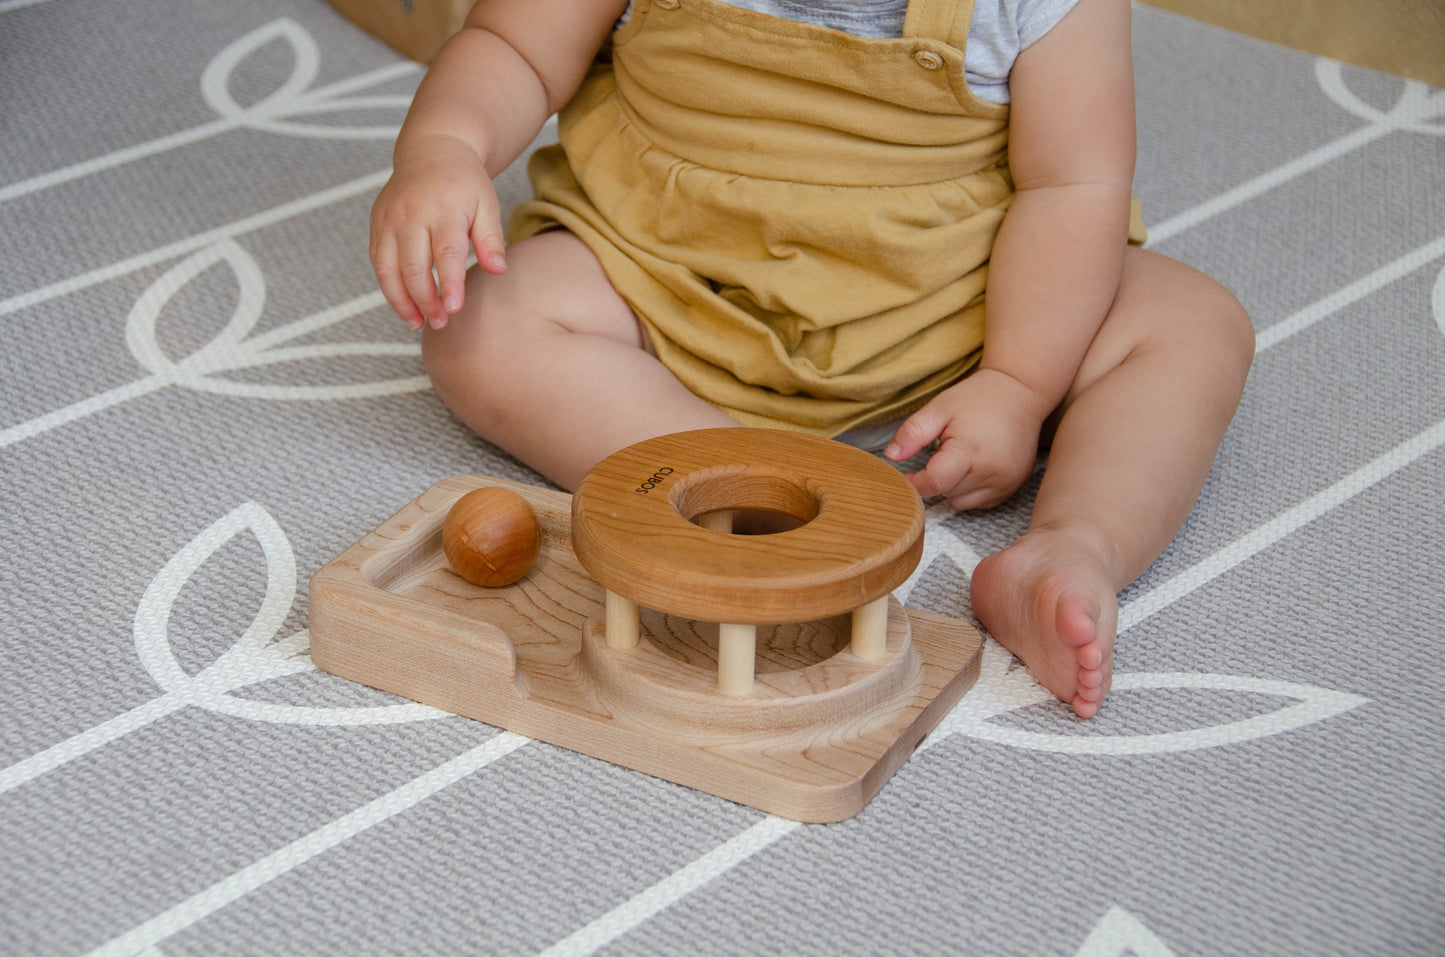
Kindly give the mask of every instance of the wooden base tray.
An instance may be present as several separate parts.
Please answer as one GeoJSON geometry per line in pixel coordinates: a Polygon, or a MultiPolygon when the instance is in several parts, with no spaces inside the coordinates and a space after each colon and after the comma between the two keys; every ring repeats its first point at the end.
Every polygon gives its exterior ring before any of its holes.
{"type": "Polygon", "coordinates": [[[318,572],[310,583],[311,657],[319,667],[338,676],[786,817],[809,822],[833,822],[857,815],[977,678],[981,636],[965,622],[891,603],[886,656],[866,662],[848,652],[848,618],[759,628],[755,690],[733,698],[716,692],[717,627],[643,610],[641,643],[626,652],[606,647],[604,591],[582,568],[571,548],[571,496],[477,474],[444,479],[318,572]],[[525,497],[539,515],[543,539],[541,555],[527,576],[511,587],[489,589],[471,584],[451,570],[441,548],[441,529],[449,508],[463,493],[487,485],[507,487],[525,497]]]}

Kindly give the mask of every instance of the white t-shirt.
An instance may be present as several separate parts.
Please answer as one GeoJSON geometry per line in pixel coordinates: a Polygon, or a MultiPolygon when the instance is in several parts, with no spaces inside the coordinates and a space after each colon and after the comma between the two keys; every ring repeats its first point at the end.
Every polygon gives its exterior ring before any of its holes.
{"type": "MultiPolygon", "coordinates": [[[[1017,55],[1047,33],[1074,7],[1078,0],[976,0],[965,55],[965,70],[970,90],[981,99],[1003,104],[1009,101],[1008,77],[1017,55]]],[[[790,20],[811,23],[868,38],[900,38],[909,0],[724,0],[730,4],[790,20]]],[[[631,2],[623,20],[630,14],[631,2]]]]}

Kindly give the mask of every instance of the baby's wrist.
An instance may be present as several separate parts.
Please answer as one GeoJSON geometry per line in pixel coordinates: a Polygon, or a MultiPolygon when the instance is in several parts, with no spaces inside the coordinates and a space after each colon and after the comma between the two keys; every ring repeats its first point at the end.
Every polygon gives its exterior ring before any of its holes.
{"type": "Polygon", "coordinates": [[[446,132],[428,132],[418,133],[398,139],[393,152],[393,167],[398,170],[408,167],[424,168],[439,163],[483,163],[482,157],[474,145],[459,136],[446,132]]]}
{"type": "Polygon", "coordinates": [[[970,378],[978,379],[1020,412],[1041,424],[1052,411],[1056,403],[1028,381],[1001,368],[985,367],[977,370],[970,378]]]}

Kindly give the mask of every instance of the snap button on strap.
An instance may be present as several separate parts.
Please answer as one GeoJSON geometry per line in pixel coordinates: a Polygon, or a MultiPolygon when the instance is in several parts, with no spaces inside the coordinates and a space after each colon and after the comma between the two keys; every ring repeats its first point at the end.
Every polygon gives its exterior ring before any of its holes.
{"type": "MultiPolygon", "coordinates": [[[[927,50],[918,50],[913,55],[916,62],[925,69],[932,70],[937,70],[943,66],[943,58],[935,52],[927,50]]],[[[664,0],[659,0],[659,3],[664,2],[664,0]]],[[[676,2],[676,0],[671,0],[671,2],[676,2]]]]}

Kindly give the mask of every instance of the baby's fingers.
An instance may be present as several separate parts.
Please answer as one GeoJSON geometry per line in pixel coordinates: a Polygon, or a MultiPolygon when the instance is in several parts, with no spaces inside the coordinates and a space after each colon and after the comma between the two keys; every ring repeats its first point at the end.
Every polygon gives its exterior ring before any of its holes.
{"type": "Polygon", "coordinates": [[[990,508],[1003,502],[1013,491],[987,462],[980,461],[959,442],[944,442],[922,471],[907,476],[922,497],[944,496],[953,507],[960,510],[990,508]]]}
{"type": "Polygon", "coordinates": [[[400,241],[398,270],[406,292],[419,311],[422,318],[437,328],[445,324],[446,312],[441,303],[432,269],[433,253],[430,235],[422,231],[400,241]]]}
{"type": "Polygon", "coordinates": [[[970,456],[961,449],[958,443],[944,442],[930,459],[923,470],[907,476],[922,497],[927,498],[941,495],[950,497],[972,491],[966,484],[971,465],[970,456]]]}
{"type": "Polygon", "coordinates": [[[501,226],[495,215],[487,217],[479,215],[474,222],[471,234],[471,240],[476,252],[479,265],[488,273],[500,274],[506,271],[505,242],[501,226]]]}
{"type": "MultiPolygon", "coordinates": [[[[459,244],[453,237],[433,235],[431,246],[435,258],[437,286],[439,290],[439,316],[428,312],[428,318],[434,327],[444,324],[446,316],[459,311],[463,302],[467,258],[469,247],[464,233],[459,244]]],[[[430,287],[429,281],[425,284],[430,287]]]]}
{"type": "Polygon", "coordinates": [[[388,239],[379,239],[372,244],[371,257],[379,288],[387,302],[409,327],[415,330],[422,328],[424,317],[407,290],[400,273],[399,258],[395,242],[388,239]]]}
{"type": "Polygon", "coordinates": [[[431,229],[422,262],[436,261],[436,287],[432,285],[429,269],[425,278],[418,278],[417,288],[407,283],[413,295],[437,292],[434,309],[418,297],[417,302],[434,329],[445,325],[447,316],[460,310],[463,304],[468,258],[472,245],[476,246],[479,261],[487,272],[500,273],[505,269],[502,232],[496,209],[485,199],[478,206],[476,216],[469,222],[456,216],[431,229]]]}
{"type": "Polygon", "coordinates": [[[948,496],[951,505],[958,511],[992,508],[1007,500],[1011,492],[997,488],[992,482],[976,487],[968,487],[948,496]]]}
{"type": "Polygon", "coordinates": [[[946,418],[936,414],[934,408],[930,405],[911,416],[899,427],[884,453],[885,457],[896,462],[901,462],[913,457],[938,438],[947,422],[946,418]]]}

